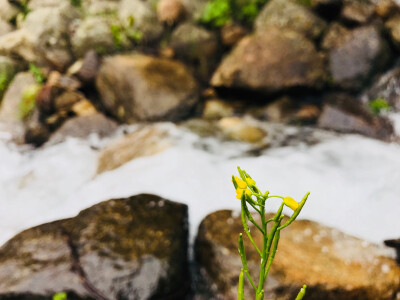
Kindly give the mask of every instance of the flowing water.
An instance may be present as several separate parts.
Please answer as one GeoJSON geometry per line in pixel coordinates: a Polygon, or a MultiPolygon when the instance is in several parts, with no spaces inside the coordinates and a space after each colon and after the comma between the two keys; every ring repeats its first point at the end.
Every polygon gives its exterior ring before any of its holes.
{"type": "MultiPolygon", "coordinates": [[[[185,129],[169,123],[157,125],[169,131],[174,141],[168,149],[156,155],[134,159],[115,170],[96,175],[97,163],[100,148],[109,143],[112,138],[100,141],[94,137],[85,141],[71,138],[62,143],[36,150],[15,146],[0,140],[0,243],[4,242],[23,229],[46,222],[75,215],[81,210],[99,202],[113,198],[130,196],[139,193],[152,193],[189,205],[190,229],[193,238],[201,220],[208,214],[219,209],[240,209],[230,178],[236,171],[236,166],[241,166],[256,179],[258,186],[270,190],[272,194],[287,195],[300,200],[307,191],[311,192],[309,200],[301,214],[301,218],[308,218],[336,228],[369,241],[379,243],[388,238],[399,238],[400,231],[400,144],[387,143],[355,135],[330,135],[319,143],[311,145],[300,143],[290,146],[267,149],[256,155],[249,155],[248,145],[238,142],[228,142],[213,138],[201,138],[185,129]]],[[[280,204],[271,199],[270,208],[275,208],[280,204]]]]}

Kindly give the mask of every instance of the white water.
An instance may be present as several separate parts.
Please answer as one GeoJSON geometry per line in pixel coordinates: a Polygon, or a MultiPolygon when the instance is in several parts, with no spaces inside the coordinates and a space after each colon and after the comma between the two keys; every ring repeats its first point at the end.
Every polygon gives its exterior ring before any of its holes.
{"type": "Polygon", "coordinates": [[[171,124],[164,124],[178,139],[174,145],[164,152],[154,156],[135,159],[119,168],[96,176],[98,150],[91,149],[93,142],[71,139],[63,143],[35,151],[17,149],[0,142],[0,244],[22,230],[41,223],[76,215],[79,211],[101,201],[116,197],[123,197],[145,192],[152,193],[189,205],[191,232],[193,237],[202,218],[211,212],[220,209],[238,209],[239,205],[230,180],[238,164],[255,178],[259,187],[269,189],[273,194],[288,195],[300,200],[307,191],[311,192],[309,200],[300,216],[318,221],[364,239],[379,243],[388,238],[398,238],[400,234],[400,145],[386,143],[354,135],[331,138],[317,145],[289,147],[272,149],[257,157],[239,157],[246,146],[239,143],[225,143],[215,140],[208,141],[218,152],[207,152],[195,146],[199,141],[198,137],[171,124]]]}

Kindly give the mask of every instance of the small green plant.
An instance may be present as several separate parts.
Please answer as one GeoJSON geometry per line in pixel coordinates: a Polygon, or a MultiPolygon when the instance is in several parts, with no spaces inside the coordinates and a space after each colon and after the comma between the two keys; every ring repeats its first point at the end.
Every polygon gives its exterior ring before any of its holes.
{"type": "MultiPolygon", "coordinates": [[[[261,259],[259,280],[256,286],[250,275],[244,246],[242,233],[239,234],[238,249],[242,262],[243,267],[240,272],[238,290],[238,300],[244,300],[244,277],[247,277],[256,294],[255,300],[260,300],[264,299],[264,286],[276,253],[280,237],[280,231],[287,227],[296,219],[306,202],[309,195],[309,192],[304,196],[301,202],[297,202],[293,198],[273,195],[269,195],[269,191],[262,193],[248,173],[238,167],[240,178],[236,176],[232,176],[232,181],[236,191],[236,196],[241,202],[241,218],[244,230],[250,241],[258,253],[261,259]],[[267,200],[273,198],[279,198],[282,202],[274,217],[266,220],[266,204],[267,200]],[[247,222],[249,221],[262,233],[262,248],[260,249],[255,242],[251,234],[247,222]],[[283,224],[281,224],[284,217],[282,213],[284,206],[286,206],[293,210],[292,216],[283,224]],[[248,205],[252,207],[260,216],[261,225],[255,220],[249,210],[248,205]],[[267,226],[270,222],[272,225],[268,233],[267,226]]],[[[306,289],[305,284],[295,299],[298,300],[303,299],[306,289]]]]}
{"type": "Polygon", "coordinates": [[[254,20],[258,14],[261,8],[268,0],[210,0],[207,4],[200,19],[200,22],[206,25],[213,27],[220,27],[224,25],[230,21],[235,21],[246,24],[251,24],[254,20]]]}
{"type": "Polygon", "coordinates": [[[31,11],[31,10],[28,5],[28,1],[23,1],[21,4],[21,5],[22,19],[25,20],[27,16],[31,11]]]}
{"type": "Polygon", "coordinates": [[[32,74],[36,82],[36,83],[40,84],[44,82],[45,78],[41,69],[35,65],[36,64],[30,63],[29,68],[30,73],[32,74]]]}
{"type": "Polygon", "coordinates": [[[55,294],[54,294],[52,298],[52,300],[67,300],[67,294],[64,292],[60,292],[55,294]]]}
{"type": "Polygon", "coordinates": [[[112,26],[111,24],[110,30],[113,38],[114,44],[115,44],[117,48],[121,48],[123,44],[123,28],[119,25],[117,25],[113,24],[112,26]]]}
{"type": "Polygon", "coordinates": [[[75,7],[80,8],[82,5],[82,0],[70,0],[71,5],[75,7]]]}
{"type": "Polygon", "coordinates": [[[386,100],[381,98],[377,98],[369,102],[369,106],[372,113],[376,115],[384,111],[388,111],[390,108],[390,106],[386,100]]]}
{"type": "Polygon", "coordinates": [[[22,94],[22,98],[19,104],[19,117],[21,120],[25,120],[32,112],[35,107],[36,103],[36,98],[42,87],[43,86],[39,84],[36,84],[29,86],[24,90],[22,94]]]}
{"type": "Polygon", "coordinates": [[[0,93],[1,95],[3,91],[4,92],[7,87],[8,81],[9,81],[8,78],[6,71],[2,71],[1,73],[0,71],[0,93]]]}

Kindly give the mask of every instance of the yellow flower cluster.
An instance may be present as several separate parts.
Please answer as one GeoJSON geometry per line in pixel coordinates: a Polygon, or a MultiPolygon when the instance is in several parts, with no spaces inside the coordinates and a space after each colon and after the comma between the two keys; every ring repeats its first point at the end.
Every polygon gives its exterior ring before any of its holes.
{"type": "Polygon", "coordinates": [[[235,175],[234,179],[237,185],[236,194],[236,198],[240,200],[243,194],[244,193],[249,196],[251,196],[251,192],[247,187],[255,184],[255,181],[249,178],[246,178],[246,182],[236,176],[235,175]]]}

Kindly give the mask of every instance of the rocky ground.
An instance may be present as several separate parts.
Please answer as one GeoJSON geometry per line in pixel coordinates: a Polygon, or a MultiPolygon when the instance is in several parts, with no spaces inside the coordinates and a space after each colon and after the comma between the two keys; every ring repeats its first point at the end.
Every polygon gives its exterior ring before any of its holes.
{"type": "MultiPolygon", "coordinates": [[[[163,121],[177,122],[202,136],[214,136],[251,143],[255,152],[269,145],[290,143],[290,137],[283,139],[281,123],[298,126],[297,134],[310,128],[321,128],[341,132],[356,133],[390,142],[397,140],[392,123],[385,115],[386,110],[398,112],[400,108],[400,6],[391,0],[269,0],[251,22],[233,17],[221,23],[207,21],[204,16],[209,0],[80,0],[0,0],[0,131],[14,143],[39,145],[57,143],[69,136],[85,138],[94,133],[104,137],[114,134],[120,124],[133,124],[163,121]]],[[[50,299],[54,293],[65,291],[73,299],[235,299],[240,260],[236,250],[237,233],[241,231],[239,219],[229,211],[216,211],[202,222],[196,239],[194,268],[188,260],[187,207],[152,195],[139,195],[125,199],[111,200],[82,211],[77,217],[31,228],[16,236],[0,248],[0,299],[50,299]]],[[[309,285],[309,299],[398,299],[400,294],[400,270],[393,258],[388,258],[381,248],[310,221],[298,221],[282,235],[281,249],[267,287],[272,299],[292,299],[302,283],[309,285]]],[[[157,153],[168,147],[164,132],[145,127],[127,135],[103,149],[99,159],[98,174],[118,167],[136,157],[157,153]]],[[[257,261],[251,258],[250,267],[254,269],[257,261]]]]}

